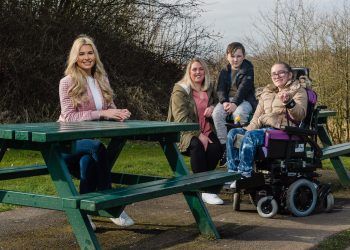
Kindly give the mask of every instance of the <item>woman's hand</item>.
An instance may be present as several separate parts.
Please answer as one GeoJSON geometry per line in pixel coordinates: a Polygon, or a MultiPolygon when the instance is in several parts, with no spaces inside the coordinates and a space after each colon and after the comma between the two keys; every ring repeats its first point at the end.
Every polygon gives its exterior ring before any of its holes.
{"type": "Polygon", "coordinates": [[[236,110],[237,106],[236,104],[228,102],[224,102],[223,105],[224,110],[228,113],[230,114],[234,112],[236,110]]]}
{"type": "Polygon", "coordinates": [[[282,91],[279,96],[280,96],[280,98],[283,103],[287,103],[289,102],[291,97],[290,93],[286,92],[287,91],[282,91]]]}
{"type": "Polygon", "coordinates": [[[206,152],[208,145],[208,143],[212,143],[212,142],[208,137],[201,133],[198,138],[199,138],[199,139],[202,143],[206,152]]]}
{"type": "Polygon", "coordinates": [[[102,110],[101,113],[101,117],[105,118],[106,119],[121,121],[124,121],[130,118],[131,114],[127,109],[108,109],[106,110],[102,110]]]}
{"type": "Polygon", "coordinates": [[[213,112],[214,108],[213,106],[210,106],[206,108],[204,112],[204,116],[208,118],[211,117],[213,112]]]}

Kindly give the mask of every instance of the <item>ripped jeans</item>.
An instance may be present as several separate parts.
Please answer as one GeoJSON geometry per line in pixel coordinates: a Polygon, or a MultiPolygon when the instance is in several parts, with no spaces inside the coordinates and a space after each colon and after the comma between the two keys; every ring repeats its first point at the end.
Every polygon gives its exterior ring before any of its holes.
{"type": "Polygon", "coordinates": [[[230,130],[227,137],[226,147],[227,151],[227,162],[228,172],[237,172],[246,177],[251,177],[252,172],[253,168],[254,159],[257,148],[262,146],[264,143],[264,136],[267,128],[248,131],[242,128],[236,128],[230,130]],[[240,148],[236,148],[234,145],[236,138],[238,134],[244,135],[240,148]]]}

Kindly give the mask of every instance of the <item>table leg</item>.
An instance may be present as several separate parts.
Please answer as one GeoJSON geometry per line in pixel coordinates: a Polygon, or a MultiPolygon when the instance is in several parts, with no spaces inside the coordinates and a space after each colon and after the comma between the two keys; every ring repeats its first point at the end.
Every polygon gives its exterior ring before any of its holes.
{"type": "Polygon", "coordinates": [[[4,155],[7,150],[7,147],[4,141],[1,141],[0,144],[0,161],[1,161],[4,155]]]}
{"type": "Polygon", "coordinates": [[[126,139],[112,138],[107,147],[108,161],[109,166],[110,164],[110,168],[111,170],[116,161],[126,142],[126,139]]]}
{"type": "MultiPolygon", "coordinates": [[[[335,158],[330,158],[330,160],[334,168],[335,169],[340,181],[343,186],[350,186],[350,179],[345,168],[343,163],[340,157],[333,157],[335,158]]],[[[318,128],[318,135],[324,147],[333,145],[332,141],[325,127],[325,125],[319,125],[318,128]]]]}
{"type": "MultiPolygon", "coordinates": [[[[202,200],[199,196],[200,194],[197,192],[184,192],[185,199],[195,219],[201,233],[212,236],[219,240],[220,236],[213,222],[209,213],[202,200]]],[[[189,171],[187,168],[183,158],[176,145],[176,143],[168,143],[160,142],[166,157],[173,171],[177,176],[182,175],[188,175],[189,171]]]]}
{"type": "MultiPolygon", "coordinates": [[[[48,144],[41,152],[48,168],[51,177],[53,181],[57,191],[60,197],[69,197],[79,195],[73,183],[72,179],[65,162],[62,158],[60,147],[58,144],[48,144]]],[[[68,218],[68,220],[78,241],[79,245],[82,249],[100,249],[100,246],[96,236],[88,220],[86,213],[78,209],[65,208],[65,212],[68,218]]]]}

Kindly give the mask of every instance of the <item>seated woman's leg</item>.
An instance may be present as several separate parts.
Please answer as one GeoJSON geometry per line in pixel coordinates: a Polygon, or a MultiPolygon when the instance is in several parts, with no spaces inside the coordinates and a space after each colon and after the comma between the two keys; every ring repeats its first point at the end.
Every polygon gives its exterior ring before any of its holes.
{"type": "Polygon", "coordinates": [[[239,153],[239,162],[238,169],[242,176],[249,177],[251,176],[253,167],[254,159],[257,148],[263,145],[264,143],[264,137],[266,129],[256,129],[258,130],[247,131],[243,139],[239,153]]]}
{"type": "Polygon", "coordinates": [[[212,142],[213,143],[208,143],[208,146],[206,152],[206,158],[208,169],[209,170],[214,170],[216,167],[221,157],[221,147],[220,142],[215,133],[214,134],[213,132],[209,134],[209,138],[212,142]]]}
{"type": "MultiPolygon", "coordinates": [[[[207,152],[206,152],[202,143],[198,137],[192,137],[190,145],[187,150],[190,156],[191,166],[193,173],[205,172],[210,170],[209,165],[207,152]]],[[[202,194],[202,198],[204,202],[215,205],[219,205],[224,203],[222,199],[221,199],[216,195],[217,189],[213,190],[213,188],[207,188],[202,194]]],[[[207,150],[214,154],[215,159],[210,159],[211,168],[215,168],[221,153],[220,145],[216,141],[216,145],[212,145],[208,146],[207,150]],[[216,150],[216,153],[212,152],[216,150]]]]}
{"type": "Polygon", "coordinates": [[[238,134],[244,135],[246,132],[247,131],[242,128],[236,128],[230,130],[227,137],[227,143],[226,148],[227,152],[227,167],[229,172],[236,172],[238,171],[239,157],[239,149],[234,146],[235,142],[236,139],[238,134]]]}
{"type": "Polygon", "coordinates": [[[101,143],[99,147],[92,155],[93,159],[95,159],[95,160],[97,164],[97,171],[96,175],[97,181],[97,190],[103,190],[112,188],[111,183],[111,168],[109,165],[107,151],[106,147],[101,143]]]}
{"type": "MultiPolygon", "coordinates": [[[[102,190],[111,188],[111,173],[110,168],[108,163],[107,152],[105,147],[102,142],[98,140],[88,139],[83,139],[81,140],[77,140],[73,146],[73,154],[64,154],[64,158],[70,170],[74,176],[79,178],[80,180],[82,176],[88,176],[83,172],[85,169],[81,164],[81,159],[85,156],[89,156],[94,163],[96,169],[95,173],[92,177],[96,183],[94,186],[94,191],[97,189],[102,190]]],[[[83,190],[87,190],[84,187],[83,190]]],[[[88,182],[91,183],[91,181],[88,182]]]]}
{"type": "Polygon", "coordinates": [[[189,146],[187,150],[189,154],[190,158],[190,162],[193,173],[203,172],[208,171],[206,156],[203,144],[202,143],[199,139],[199,138],[194,136],[191,140],[189,146]]]}
{"type": "Polygon", "coordinates": [[[248,122],[248,119],[250,115],[252,112],[252,108],[251,104],[247,101],[243,101],[236,109],[233,115],[234,118],[238,116],[240,117],[240,123],[242,124],[248,122]]]}
{"type": "Polygon", "coordinates": [[[89,155],[85,155],[80,158],[79,164],[80,168],[80,184],[79,186],[80,190],[80,194],[83,194],[96,191],[96,183],[97,165],[94,159],[89,155]]]}
{"type": "Polygon", "coordinates": [[[103,190],[111,188],[111,170],[108,161],[107,152],[106,148],[101,141],[97,140],[88,139],[78,140],[76,146],[76,151],[82,153],[89,154],[96,163],[97,166],[95,178],[96,180],[96,186],[97,190],[103,190]]]}

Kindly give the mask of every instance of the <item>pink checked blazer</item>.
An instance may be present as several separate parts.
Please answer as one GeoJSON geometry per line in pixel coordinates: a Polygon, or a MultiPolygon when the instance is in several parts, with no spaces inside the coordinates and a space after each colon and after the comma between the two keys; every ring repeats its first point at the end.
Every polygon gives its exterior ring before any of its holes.
{"type": "MultiPolygon", "coordinates": [[[[100,119],[100,111],[96,110],[96,108],[91,91],[87,84],[87,92],[88,98],[86,102],[80,104],[74,109],[73,103],[69,95],[68,96],[68,91],[72,84],[72,78],[68,75],[60,80],[59,89],[60,104],[61,108],[61,112],[58,122],[71,122],[91,120],[96,120],[100,119]]],[[[116,106],[113,102],[108,104],[103,98],[103,102],[102,109],[104,110],[112,108],[116,108],[116,106]]],[[[101,90],[98,85],[98,88],[102,96],[101,90]]]]}

